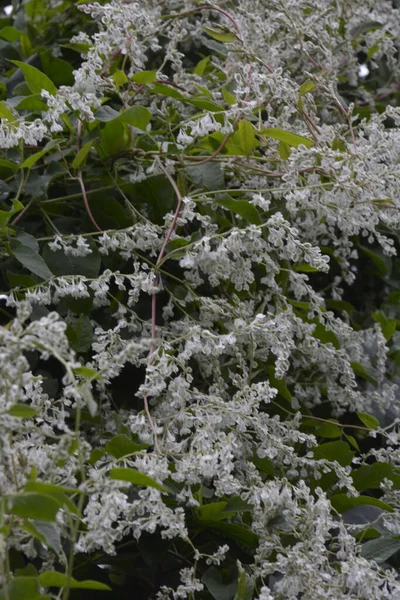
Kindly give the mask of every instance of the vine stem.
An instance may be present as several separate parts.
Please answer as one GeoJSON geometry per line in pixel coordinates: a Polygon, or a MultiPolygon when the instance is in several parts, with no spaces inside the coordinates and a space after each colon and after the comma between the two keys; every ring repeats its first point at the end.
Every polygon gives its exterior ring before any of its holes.
{"type": "MultiPolygon", "coordinates": [[[[92,224],[98,232],[104,232],[99,226],[96,221],[91,210],[86,189],[83,178],[81,169],[79,169],[77,173],[77,179],[80,185],[86,211],[92,224]]],[[[82,123],[79,118],[77,129],[77,154],[80,150],[80,146],[82,127],[82,123]]]]}
{"type": "MultiPolygon", "coordinates": [[[[157,157],[156,160],[159,166],[169,181],[174,190],[177,200],[177,205],[171,224],[163,241],[155,266],[155,271],[157,271],[164,256],[166,247],[172,235],[176,228],[179,215],[182,206],[183,198],[175,181],[168,171],[157,157]]],[[[152,293],[151,312],[151,328],[152,346],[148,355],[146,371],[149,369],[153,362],[153,360],[155,347],[157,319],[156,321],[157,305],[157,292],[153,291],[152,293]]],[[[160,449],[157,436],[156,426],[152,417],[147,396],[144,396],[143,401],[146,414],[151,428],[153,432],[155,449],[160,453],[160,449]]]]}
{"type": "Polygon", "coordinates": [[[166,15],[160,18],[168,19],[166,18],[176,18],[188,15],[204,10],[214,10],[219,12],[231,21],[240,37],[241,31],[239,25],[229,13],[223,9],[217,6],[210,4],[205,4],[183,12],[173,15],[166,15]]]}

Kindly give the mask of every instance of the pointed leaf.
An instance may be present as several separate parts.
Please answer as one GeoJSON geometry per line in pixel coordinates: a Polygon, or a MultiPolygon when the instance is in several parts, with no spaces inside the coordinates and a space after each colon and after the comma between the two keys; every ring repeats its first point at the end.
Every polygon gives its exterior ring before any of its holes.
{"type": "Polygon", "coordinates": [[[152,478],[132,468],[115,468],[110,470],[110,478],[114,480],[126,481],[134,485],[139,485],[148,487],[152,487],[161,491],[167,492],[165,487],[152,478]]]}
{"type": "Polygon", "coordinates": [[[29,246],[22,244],[18,239],[12,239],[10,242],[10,247],[15,258],[25,267],[31,272],[43,279],[47,280],[52,278],[53,274],[41,256],[29,246]]]}
{"type": "Polygon", "coordinates": [[[39,577],[40,584],[44,587],[68,587],[72,589],[87,589],[107,591],[111,591],[111,588],[106,584],[99,582],[90,580],[82,581],[78,581],[72,577],[68,579],[66,574],[54,571],[47,571],[40,574],[39,577]]]}
{"type": "Polygon", "coordinates": [[[24,62],[15,60],[11,60],[11,62],[20,68],[25,78],[25,80],[30,90],[34,94],[40,94],[43,89],[54,95],[57,93],[57,89],[53,82],[43,72],[36,68],[24,62]]]}
{"type": "Polygon", "coordinates": [[[260,135],[264,135],[271,138],[287,143],[288,145],[296,148],[300,145],[304,145],[308,148],[314,147],[314,142],[308,138],[292,133],[288,131],[276,128],[268,128],[258,132],[260,135]]]}
{"type": "Polygon", "coordinates": [[[238,128],[241,147],[247,157],[249,157],[255,148],[256,144],[255,130],[253,126],[249,121],[245,120],[241,120],[238,124],[238,128]]]}

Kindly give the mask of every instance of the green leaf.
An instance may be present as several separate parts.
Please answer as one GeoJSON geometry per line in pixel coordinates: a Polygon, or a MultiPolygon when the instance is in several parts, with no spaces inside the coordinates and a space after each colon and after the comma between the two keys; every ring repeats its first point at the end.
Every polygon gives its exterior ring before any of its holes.
{"type": "Polygon", "coordinates": [[[317,268],[313,267],[307,263],[301,263],[293,266],[293,270],[297,272],[317,272],[319,271],[317,268]]]}
{"type": "Polygon", "coordinates": [[[120,70],[117,70],[113,73],[112,78],[117,88],[119,88],[127,83],[128,83],[129,80],[127,76],[124,71],[120,70]]]}
{"type": "Polygon", "coordinates": [[[200,188],[206,188],[209,190],[214,190],[223,189],[225,186],[223,174],[219,163],[215,162],[211,162],[200,165],[187,167],[186,170],[193,182],[200,188]]]}
{"type": "Polygon", "coordinates": [[[6,227],[8,223],[12,216],[21,211],[24,207],[22,203],[18,200],[13,199],[12,202],[13,206],[10,211],[8,211],[0,210],[0,229],[6,227]]]}
{"type": "Polygon", "coordinates": [[[6,275],[11,287],[13,288],[22,287],[29,287],[33,286],[37,284],[37,280],[32,277],[28,275],[21,274],[15,274],[7,270],[6,275]]]}
{"type": "Polygon", "coordinates": [[[167,97],[171,97],[178,100],[185,101],[187,100],[184,95],[172,86],[166,84],[156,83],[152,84],[151,92],[167,97]]]}
{"type": "Polygon", "coordinates": [[[139,106],[135,106],[121,112],[118,118],[119,121],[123,122],[142,130],[145,131],[147,126],[152,118],[152,114],[147,108],[139,106]]]}
{"type": "Polygon", "coordinates": [[[215,600],[232,600],[236,593],[238,587],[237,580],[234,580],[227,583],[224,583],[221,571],[215,567],[210,567],[204,574],[201,580],[205,585],[208,591],[215,600]]]}
{"type": "Polygon", "coordinates": [[[342,430],[333,422],[327,422],[323,423],[319,421],[315,420],[311,418],[304,418],[302,421],[302,425],[313,430],[317,436],[325,438],[330,438],[334,439],[342,436],[342,430]]]}
{"type": "Polygon", "coordinates": [[[40,111],[48,111],[48,106],[41,98],[41,94],[33,94],[25,97],[21,99],[15,107],[15,108],[19,110],[40,111]]]}
{"type": "Polygon", "coordinates": [[[331,461],[337,461],[340,465],[345,466],[350,465],[352,461],[353,457],[355,453],[351,451],[349,446],[347,442],[341,441],[335,441],[322,444],[313,449],[314,456],[316,460],[325,459],[331,461]]]}
{"type": "Polygon", "coordinates": [[[75,157],[72,163],[72,168],[75,169],[80,169],[84,163],[89,153],[92,146],[94,140],[89,140],[89,141],[85,143],[83,147],[79,150],[78,154],[75,157]]]}
{"type": "Polygon", "coordinates": [[[319,340],[325,344],[329,343],[333,345],[337,349],[341,348],[340,342],[335,333],[329,330],[321,323],[317,321],[313,333],[313,337],[319,340]]]}
{"type": "Polygon", "coordinates": [[[49,495],[36,493],[22,493],[6,497],[6,512],[24,518],[29,518],[44,521],[55,521],[56,515],[58,511],[62,506],[55,498],[49,495]]]}
{"type": "Polygon", "coordinates": [[[72,514],[77,514],[77,509],[75,505],[66,494],[69,493],[77,494],[78,490],[71,488],[67,488],[63,486],[36,481],[29,480],[25,485],[25,492],[33,492],[53,497],[57,501],[61,507],[66,507],[72,514]]]}
{"type": "Polygon", "coordinates": [[[89,242],[92,252],[84,256],[75,256],[67,255],[61,250],[52,251],[48,245],[45,246],[43,250],[43,257],[50,269],[56,276],[69,275],[80,275],[91,278],[96,278],[100,270],[101,256],[94,243],[89,242]]]}
{"type": "Polygon", "coordinates": [[[245,526],[231,523],[226,523],[222,521],[205,520],[199,519],[196,523],[204,528],[209,529],[222,534],[227,537],[238,541],[252,548],[257,548],[259,541],[258,536],[245,526]]]}
{"type": "Polygon", "coordinates": [[[22,243],[17,239],[12,239],[10,242],[10,247],[13,254],[20,263],[31,272],[44,280],[51,279],[53,275],[46,263],[40,255],[30,247],[22,243]]]}
{"type": "Polygon", "coordinates": [[[228,194],[224,194],[221,198],[220,196],[216,197],[213,202],[226,208],[230,210],[234,213],[242,217],[249,222],[258,225],[262,223],[262,220],[256,207],[246,200],[238,200],[234,199],[230,196],[228,194]]]}
{"type": "Polygon", "coordinates": [[[133,485],[137,485],[149,487],[152,487],[161,491],[166,492],[167,490],[165,487],[152,478],[132,468],[114,468],[110,470],[110,478],[114,480],[126,481],[133,485]]]}
{"type": "Polygon", "coordinates": [[[377,539],[369,540],[362,545],[361,554],[366,559],[375,561],[379,564],[387,561],[394,554],[400,550],[400,540],[389,537],[382,537],[377,539]]]}
{"type": "Polygon", "coordinates": [[[53,549],[59,555],[62,551],[61,539],[59,526],[55,525],[54,523],[36,520],[33,521],[25,520],[22,529],[37,539],[46,546],[53,549]]]}
{"type": "Polygon", "coordinates": [[[44,148],[44,149],[29,156],[20,166],[21,169],[26,168],[30,168],[41,158],[45,155],[53,148],[59,144],[61,140],[53,139],[48,142],[44,148]]]}
{"type": "Polygon", "coordinates": [[[111,591],[111,588],[107,585],[103,583],[91,580],[79,581],[73,578],[69,578],[63,573],[52,571],[47,571],[40,574],[39,577],[40,584],[44,587],[54,587],[61,588],[67,586],[72,589],[89,589],[103,591],[111,591]]]}
{"type": "Polygon", "coordinates": [[[194,69],[193,68],[193,73],[201,77],[204,73],[206,68],[210,61],[210,56],[206,56],[205,58],[199,61],[194,69]]]}
{"type": "Polygon", "coordinates": [[[0,31],[0,38],[13,43],[19,40],[23,33],[14,27],[10,26],[5,26],[7,27],[3,27],[0,31]]]}
{"type": "Polygon", "coordinates": [[[363,491],[369,489],[379,489],[382,481],[386,478],[392,481],[398,485],[400,484],[400,476],[394,470],[392,464],[381,462],[376,462],[370,465],[364,465],[355,470],[352,471],[352,477],[355,488],[359,491],[363,491]]]}
{"type": "Polygon", "coordinates": [[[219,112],[223,111],[223,107],[207,99],[201,98],[193,98],[189,99],[185,99],[185,102],[202,110],[213,112],[219,112]]]}
{"type": "Polygon", "coordinates": [[[300,86],[299,91],[300,96],[302,96],[310,92],[315,89],[316,85],[314,82],[309,79],[308,79],[300,86]]]}
{"type": "Polygon", "coordinates": [[[24,418],[28,418],[33,417],[40,413],[40,409],[24,404],[15,404],[10,408],[5,413],[15,417],[24,418]]]}
{"type": "Polygon", "coordinates": [[[397,321],[393,318],[389,318],[380,311],[376,311],[371,315],[376,322],[380,324],[383,333],[387,342],[390,340],[396,331],[397,325],[397,321]]]}
{"type": "Polygon", "coordinates": [[[153,83],[157,77],[157,71],[155,70],[143,70],[145,71],[138,72],[134,74],[131,78],[131,80],[139,84],[143,84],[144,85],[153,83]]]}
{"type": "Polygon", "coordinates": [[[219,520],[220,515],[227,505],[227,501],[221,501],[223,502],[218,502],[201,505],[197,510],[200,519],[211,520],[219,520]]]}
{"type": "Polygon", "coordinates": [[[292,397],[291,393],[287,387],[286,383],[284,379],[278,379],[275,375],[275,367],[272,365],[267,366],[268,376],[271,387],[276,388],[281,396],[290,404],[292,403],[292,397]]]}
{"type": "Polygon", "coordinates": [[[20,68],[25,78],[25,80],[30,90],[34,94],[41,94],[43,89],[54,95],[58,92],[56,87],[49,77],[42,72],[36,68],[24,62],[16,60],[11,60],[11,62],[20,68]]]}
{"type": "Polygon", "coordinates": [[[39,581],[37,577],[29,576],[17,576],[8,583],[6,594],[3,585],[0,589],[0,600],[51,600],[51,596],[40,594],[39,581]]]}
{"type": "Polygon", "coordinates": [[[286,142],[280,141],[278,145],[278,151],[280,156],[284,161],[288,160],[291,154],[291,150],[289,145],[286,142]]]}
{"type": "Polygon", "coordinates": [[[101,378],[101,376],[97,370],[84,366],[80,366],[82,367],[76,367],[72,369],[74,373],[80,376],[87,378],[91,380],[97,380],[101,378]]]}
{"type": "Polygon", "coordinates": [[[375,266],[377,274],[382,277],[390,275],[392,267],[392,263],[391,258],[385,255],[378,250],[373,251],[369,248],[365,247],[360,244],[358,246],[366,256],[367,256],[371,259],[375,266]]]}
{"type": "Polygon", "coordinates": [[[365,496],[361,495],[356,497],[350,497],[345,494],[334,494],[330,499],[332,505],[340,514],[354,507],[362,505],[368,505],[377,507],[389,512],[393,512],[393,508],[389,505],[382,501],[376,498],[369,496],[365,496]]]}
{"type": "Polygon", "coordinates": [[[141,106],[135,106],[120,112],[116,111],[108,106],[102,106],[95,114],[96,119],[103,122],[108,122],[112,121],[123,122],[145,131],[147,126],[150,121],[152,116],[150,111],[146,108],[141,106]]]}
{"type": "Polygon", "coordinates": [[[105,446],[105,451],[109,454],[113,456],[118,459],[123,457],[148,448],[149,446],[146,444],[136,444],[131,440],[124,434],[119,434],[111,439],[105,446]]]}
{"type": "Polygon", "coordinates": [[[254,127],[249,121],[245,120],[241,120],[238,124],[238,129],[241,147],[245,155],[245,156],[249,157],[253,151],[256,146],[256,142],[255,131],[254,127]]]}
{"type": "Polygon", "coordinates": [[[204,28],[208,35],[214,39],[219,42],[232,42],[236,40],[237,40],[237,35],[234,33],[227,30],[222,29],[216,29],[205,27],[204,28]]]}
{"type": "Polygon", "coordinates": [[[72,348],[78,353],[85,353],[90,350],[93,339],[93,327],[90,318],[84,314],[80,314],[79,318],[73,324],[70,324],[67,330],[67,335],[72,348]]]}
{"type": "Polygon", "coordinates": [[[355,374],[367,381],[368,381],[376,386],[377,386],[378,383],[376,379],[367,372],[366,370],[360,363],[356,362],[351,362],[351,366],[355,374]]]}
{"type": "Polygon", "coordinates": [[[223,87],[221,91],[222,91],[222,94],[225,101],[229,106],[235,105],[237,102],[237,100],[235,96],[224,87],[223,87]]]}
{"type": "Polygon", "coordinates": [[[378,420],[374,417],[366,413],[358,412],[357,415],[358,417],[365,426],[372,430],[377,429],[380,425],[378,420]]]}
{"type": "Polygon", "coordinates": [[[308,138],[295,134],[285,130],[274,128],[269,128],[256,132],[260,135],[263,135],[286,143],[290,146],[297,148],[299,145],[303,145],[310,149],[313,145],[314,147],[314,142],[308,138]]]}
{"type": "Polygon", "coordinates": [[[12,112],[11,111],[4,102],[0,102],[0,119],[5,119],[11,122],[15,122],[15,118],[12,112]]]}

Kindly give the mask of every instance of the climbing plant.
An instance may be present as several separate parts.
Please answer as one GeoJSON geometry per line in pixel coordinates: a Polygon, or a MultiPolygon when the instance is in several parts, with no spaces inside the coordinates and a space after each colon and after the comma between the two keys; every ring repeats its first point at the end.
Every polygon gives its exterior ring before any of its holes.
{"type": "Polygon", "coordinates": [[[90,3],[61,0],[15,0],[0,15],[0,257],[0,600],[129,598],[229,600],[395,600],[400,597],[400,389],[400,263],[398,259],[400,215],[399,9],[388,0],[230,0],[213,3],[190,0],[117,0],[90,3]]]}

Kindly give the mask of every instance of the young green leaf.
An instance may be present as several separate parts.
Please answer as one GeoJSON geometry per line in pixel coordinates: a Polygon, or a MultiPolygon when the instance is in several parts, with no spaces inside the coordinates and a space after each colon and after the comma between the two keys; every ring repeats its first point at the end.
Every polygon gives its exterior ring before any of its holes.
{"type": "Polygon", "coordinates": [[[238,128],[241,148],[246,156],[249,157],[253,151],[256,146],[255,130],[253,126],[249,121],[245,120],[241,120],[238,124],[238,128]]]}

